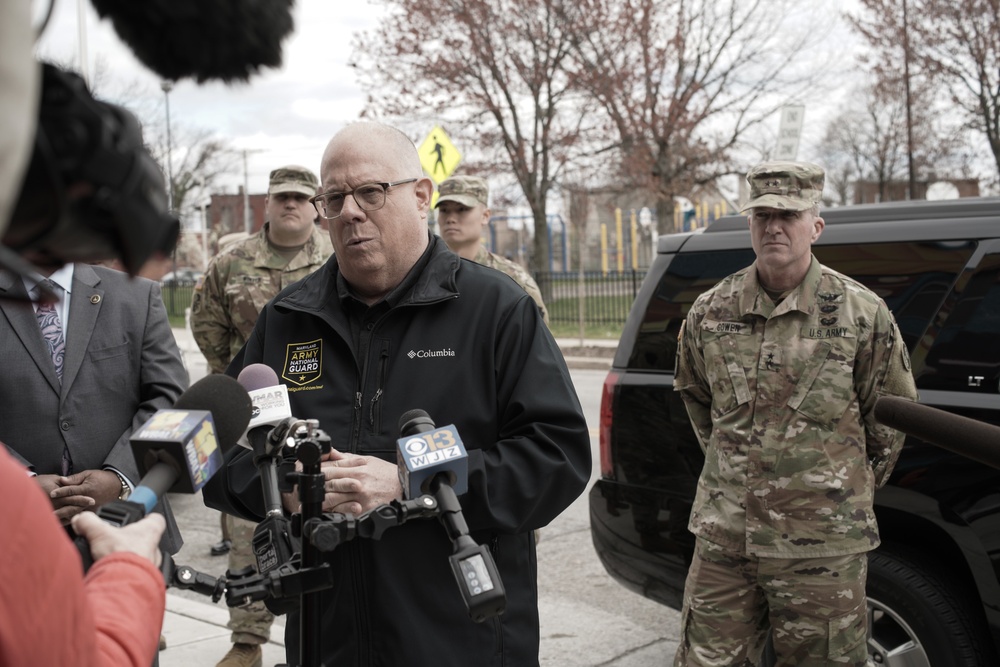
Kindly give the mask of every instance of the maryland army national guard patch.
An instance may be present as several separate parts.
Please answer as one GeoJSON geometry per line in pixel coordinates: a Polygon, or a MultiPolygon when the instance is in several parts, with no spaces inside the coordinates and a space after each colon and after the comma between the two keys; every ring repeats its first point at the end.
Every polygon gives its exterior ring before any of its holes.
{"type": "Polygon", "coordinates": [[[321,338],[312,341],[287,344],[286,355],[281,377],[290,384],[288,390],[292,392],[300,390],[313,383],[320,378],[322,371],[322,350],[323,342],[321,338]]]}

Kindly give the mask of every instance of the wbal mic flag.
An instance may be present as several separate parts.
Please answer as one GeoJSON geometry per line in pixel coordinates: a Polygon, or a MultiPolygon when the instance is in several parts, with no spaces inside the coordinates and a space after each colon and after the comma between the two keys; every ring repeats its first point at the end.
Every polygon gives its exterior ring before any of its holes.
{"type": "Polygon", "coordinates": [[[408,500],[430,492],[429,485],[431,480],[440,473],[447,474],[456,495],[462,495],[468,491],[468,458],[466,450],[454,425],[448,425],[425,432],[397,439],[397,458],[400,483],[408,500]]]}
{"type": "Polygon", "coordinates": [[[181,493],[194,493],[201,489],[204,485],[223,465],[223,454],[217,435],[212,413],[205,410],[164,409],[158,411],[129,438],[135,460],[146,463],[145,468],[150,468],[157,459],[167,463],[184,461],[188,474],[180,474],[175,485],[169,491],[181,493]],[[147,456],[152,457],[155,461],[150,461],[147,456]]]}

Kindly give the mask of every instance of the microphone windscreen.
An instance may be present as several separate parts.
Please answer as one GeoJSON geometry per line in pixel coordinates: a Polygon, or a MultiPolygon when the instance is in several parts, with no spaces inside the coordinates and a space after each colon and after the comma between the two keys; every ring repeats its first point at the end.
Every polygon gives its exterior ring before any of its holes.
{"type": "Polygon", "coordinates": [[[435,429],[435,424],[427,412],[421,409],[413,409],[407,411],[400,416],[398,424],[398,430],[402,438],[411,435],[435,429]]]}
{"type": "Polygon", "coordinates": [[[264,364],[258,363],[248,365],[242,369],[237,378],[239,384],[248,392],[275,386],[279,384],[279,381],[275,371],[270,367],[264,364]]]}
{"type": "Polygon", "coordinates": [[[219,447],[225,452],[233,446],[244,432],[251,418],[252,404],[249,394],[237,381],[227,375],[213,374],[205,377],[191,385],[177,400],[174,407],[179,410],[206,410],[211,412],[215,426],[219,447]]]}
{"type": "Polygon", "coordinates": [[[191,76],[201,83],[212,78],[226,82],[245,81],[261,67],[279,67],[282,60],[281,42],[293,29],[292,0],[91,0],[100,17],[110,19],[115,30],[124,43],[128,45],[138,60],[165,79],[175,80],[191,76]]]}

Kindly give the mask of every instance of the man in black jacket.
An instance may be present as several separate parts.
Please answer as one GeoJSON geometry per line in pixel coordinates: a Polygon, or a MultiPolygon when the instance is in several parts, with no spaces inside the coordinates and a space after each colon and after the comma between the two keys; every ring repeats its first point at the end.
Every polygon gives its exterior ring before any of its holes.
{"type": "MultiPolygon", "coordinates": [[[[329,221],[335,254],[322,269],[282,291],[261,313],[250,339],[227,371],[233,375],[252,362],[270,365],[289,390],[293,415],[318,419],[336,448],[322,465],[326,480],[325,511],[358,514],[403,496],[394,459],[399,415],[414,408],[424,409],[439,425],[454,424],[469,452],[468,492],[459,497],[473,539],[489,546],[507,593],[506,612],[498,618],[477,625],[469,618],[449,565],[452,542],[437,521],[412,521],[387,531],[380,540],[355,539],[340,546],[330,556],[335,585],[322,593],[322,659],[329,665],[530,667],[538,664],[539,633],[534,530],[549,523],[583,491],[592,470],[587,426],[562,356],[530,297],[504,274],[457,257],[440,239],[429,234],[426,222],[433,186],[422,173],[415,146],[400,131],[375,123],[356,123],[336,134],[325,150],[321,167],[322,192],[315,200],[318,212],[329,221]]],[[[247,450],[230,455],[225,475],[217,475],[205,489],[204,498],[211,507],[259,520],[263,513],[261,485],[247,450]]],[[[295,612],[287,623],[286,644],[290,661],[299,655],[299,614],[295,612]]],[[[286,510],[297,510],[297,498],[286,495],[286,510]]]]}

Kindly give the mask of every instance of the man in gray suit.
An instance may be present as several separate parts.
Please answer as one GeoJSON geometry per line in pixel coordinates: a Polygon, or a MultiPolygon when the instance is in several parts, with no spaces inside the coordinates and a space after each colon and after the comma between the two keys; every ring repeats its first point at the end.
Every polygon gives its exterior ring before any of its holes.
{"type": "MultiPolygon", "coordinates": [[[[126,498],[140,478],[129,444],[130,435],[157,410],[171,407],[189,381],[170,327],[158,283],[104,267],[70,263],[60,268],[40,267],[57,299],[53,314],[64,335],[64,356],[53,354],[36,312],[37,287],[33,280],[0,270],[0,357],[3,361],[0,377],[0,440],[29,470],[50,500],[57,517],[66,525],[75,514],[119,498],[126,498]]],[[[160,546],[174,554],[183,543],[165,498],[160,503],[168,525],[160,546]]]]}

